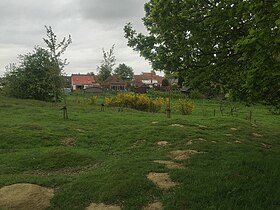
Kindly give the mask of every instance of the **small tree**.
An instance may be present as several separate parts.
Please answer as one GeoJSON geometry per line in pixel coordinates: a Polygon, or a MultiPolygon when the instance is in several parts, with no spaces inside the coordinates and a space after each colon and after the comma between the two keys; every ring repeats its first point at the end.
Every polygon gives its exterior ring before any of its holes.
{"type": "Polygon", "coordinates": [[[168,79],[166,78],[165,77],[162,81],[162,86],[165,87],[169,86],[170,84],[168,79]]]}
{"type": "Polygon", "coordinates": [[[119,78],[125,81],[131,81],[133,77],[134,73],[132,68],[128,66],[123,63],[124,64],[119,64],[119,66],[114,70],[114,74],[119,78]]]}
{"type": "Polygon", "coordinates": [[[20,63],[19,67],[15,66],[6,73],[7,86],[5,87],[8,94],[15,97],[20,98],[27,98],[48,101],[52,100],[53,96],[53,93],[57,92],[57,89],[60,88],[60,77],[56,75],[57,69],[56,63],[53,60],[51,55],[48,51],[44,49],[39,47],[35,47],[34,51],[25,55],[19,55],[20,63]]]}
{"type": "Polygon", "coordinates": [[[113,65],[114,67],[115,63],[116,60],[113,52],[114,48],[114,44],[108,53],[103,48],[103,61],[102,61],[100,66],[98,66],[98,77],[99,81],[103,82],[111,75],[113,70],[113,65]]]}
{"type": "Polygon", "coordinates": [[[44,42],[46,43],[49,50],[51,54],[52,59],[55,61],[58,66],[59,70],[59,74],[62,75],[64,67],[67,65],[68,65],[67,59],[62,59],[61,56],[63,55],[67,48],[72,42],[72,40],[71,35],[68,35],[68,39],[67,40],[65,36],[58,44],[57,41],[57,37],[53,31],[51,26],[45,26],[47,34],[47,38],[43,38],[44,42]]]}
{"type": "Polygon", "coordinates": [[[28,98],[48,101],[53,99],[57,100],[61,96],[62,92],[63,83],[62,78],[62,72],[64,67],[68,64],[66,59],[62,60],[61,56],[72,41],[70,34],[68,39],[65,38],[65,36],[61,42],[57,43],[57,39],[51,27],[45,26],[47,33],[47,39],[43,38],[48,47],[48,50],[37,46],[32,53],[27,53],[29,54],[19,56],[20,62],[18,67],[14,65],[10,66],[7,70],[6,76],[7,80],[7,84],[6,89],[8,94],[15,97],[22,98],[28,98]]]}
{"type": "Polygon", "coordinates": [[[57,80],[52,89],[54,90],[53,94],[56,101],[61,95],[63,93],[61,92],[63,87],[63,81],[61,76],[63,75],[63,70],[66,65],[68,65],[67,59],[62,59],[61,56],[63,55],[67,48],[72,42],[71,36],[69,35],[67,40],[65,36],[60,42],[57,42],[57,37],[53,31],[51,26],[45,26],[47,34],[47,38],[43,38],[44,42],[46,43],[50,53],[51,57],[52,60],[55,65],[55,68],[53,72],[53,76],[60,77],[60,80],[57,80]]]}

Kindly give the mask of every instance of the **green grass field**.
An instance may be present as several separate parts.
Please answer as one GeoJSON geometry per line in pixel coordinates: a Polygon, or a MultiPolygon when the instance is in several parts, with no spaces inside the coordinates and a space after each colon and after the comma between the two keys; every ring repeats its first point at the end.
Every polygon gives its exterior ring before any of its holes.
{"type": "Polygon", "coordinates": [[[86,208],[91,202],[120,205],[122,209],[137,210],[154,201],[160,201],[165,209],[176,210],[185,209],[202,210],[200,209],[265,210],[280,209],[280,123],[279,116],[270,114],[266,108],[260,105],[249,107],[238,105],[240,109],[234,116],[230,116],[225,109],[223,117],[219,111],[219,103],[214,101],[195,101],[196,108],[194,114],[184,116],[173,112],[171,118],[167,118],[164,113],[149,113],[126,109],[122,112],[118,112],[116,108],[106,108],[102,113],[98,105],[78,104],[72,95],[68,100],[69,120],[64,120],[62,116],[62,103],[48,103],[30,100],[18,100],[0,96],[0,187],[17,183],[31,183],[54,188],[55,192],[49,210],[81,210],[86,208]],[[174,187],[169,189],[161,189],[146,177],[151,172],[164,172],[169,174],[172,181],[178,184],[174,187]],[[201,152],[183,160],[174,160],[169,153],[177,150],[194,150],[201,152]],[[169,160],[184,165],[183,169],[169,169],[163,164],[152,162],[156,160],[169,160]],[[158,141],[168,141],[167,146],[158,146],[158,141]],[[252,116],[251,123],[247,117],[252,110],[252,116]],[[216,116],[212,113],[216,109],[216,116]]]}

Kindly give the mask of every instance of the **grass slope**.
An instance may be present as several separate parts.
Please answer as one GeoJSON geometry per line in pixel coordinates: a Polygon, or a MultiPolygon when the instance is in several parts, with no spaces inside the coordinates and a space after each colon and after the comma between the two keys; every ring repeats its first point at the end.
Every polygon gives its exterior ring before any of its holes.
{"type": "Polygon", "coordinates": [[[64,209],[85,209],[91,202],[111,204],[118,204],[124,209],[140,209],[148,203],[157,200],[161,201],[165,209],[280,209],[280,166],[279,117],[272,115],[262,106],[250,108],[253,112],[253,123],[244,119],[249,110],[243,106],[237,117],[219,115],[213,116],[213,109],[218,109],[218,103],[196,101],[196,112],[188,117],[175,114],[169,119],[162,113],[156,114],[127,110],[120,112],[113,108],[108,108],[103,112],[96,106],[76,104],[73,99],[69,106],[69,120],[63,120],[61,110],[62,104],[54,104],[28,100],[17,100],[0,96],[0,186],[10,185],[14,183],[32,183],[55,188],[55,195],[49,210],[64,209]],[[178,161],[184,165],[185,169],[168,169],[164,165],[152,162],[156,160],[170,160],[169,151],[189,149],[203,152],[203,154],[197,154],[186,160],[178,161]],[[150,172],[168,172],[172,180],[180,185],[168,190],[161,190],[145,176],[150,172]],[[158,147],[157,141],[169,141],[168,145],[164,147],[158,147]],[[185,127],[172,127],[175,123],[185,127]]]}

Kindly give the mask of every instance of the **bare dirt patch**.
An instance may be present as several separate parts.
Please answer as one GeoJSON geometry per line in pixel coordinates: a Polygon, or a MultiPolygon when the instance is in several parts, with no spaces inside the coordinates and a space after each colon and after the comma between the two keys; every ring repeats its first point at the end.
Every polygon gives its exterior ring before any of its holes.
{"type": "Polygon", "coordinates": [[[15,184],[3,187],[0,190],[0,209],[19,210],[43,210],[49,207],[50,205],[50,201],[52,198],[54,194],[54,190],[50,188],[47,188],[39,186],[34,184],[23,183],[21,184],[15,184]]]}
{"type": "Polygon", "coordinates": [[[258,137],[263,137],[263,135],[257,133],[253,133],[253,136],[258,137]]]}
{"type": "Polygon", "coordinates": [[[156,143],[158,144],[156,145],[161,146],[166,146],[170,143],[167,141],[160,141],[156,143]]]}
{"type": "Polygon", "coordinates": [[[187,145],[189,145],[193,144],[193,141],[191,140],[190,139],[187,143],[187,145]]]}
{"type": "Polygon", "coordinates": [[[76,144],[76,142],[74,138],[70,137],[65,137],[67,138],[62,139],[60,142],[61,145],[68,146],[75,146],[76,144]]]}
{"type": "Polygon", "coordinates": [[[77,131],[81,133],[85,133],[86,131],[82,129],[76,128],[78,129],[74,129],[77,131]]]}
{"type": "Polygon", "coordinates": [[[269,149],[271,148],[271,145],[268,145],[264,143],[261,143],[261,144],[264,148],[269,149]]]}
{"type": "Polygon", "coordinates": [[[106,205],[102,203],[96,204],[98,203],[93,203],[84,210],[121,210],[121,207],[120,207],[116,205],[106,205]]]}
{"type": "Polygon", "coordinates": [[[207,129],[208,127],[204,125],[198,124],[197,125],[198,127],[202,129],[207,129]]]}
{"type": "Polygon", "coordinates": [[[156,185],[160,188],[163,189],[169,189],[176,186],[177,184],[171,180],[169,174],[167,173],[162,173],[150,172],[147,176],[148,179],[150,180],[156,185]]]}
{"type": "Polygon", "coordinates": [[[252,123],[251,126],[257,128],[258,126],[256,124],[252,123]]]}
{"type": "Polygon", "coordinates": [[[175,127],[184,127],[184,125],[178,124],[173,124],[170,126],[175,127]]]}
{"type": "Polygon", "coordinates": [[[171,157],[176,160],[184,160],[189,158],[193,155],[195,154],[202,153],[195,150],[177,150],[175,151],[171,151],[170,154],[171,157]]]}
{"type": "Polygon", "coordinates": [[[153,161],[153,162],[161,164],[164,164],[167,168],[172,169],[181,169],[185,168],[182,164],[171,161],[165,160],[157,160],[153,161]]]}
{"type": "Polygon", "coordinates": [[[142,209],[143,210],[162,210],[163,208],[163,206],[161,202],[157,201],[156,202],[149,204],[142,209]]]}

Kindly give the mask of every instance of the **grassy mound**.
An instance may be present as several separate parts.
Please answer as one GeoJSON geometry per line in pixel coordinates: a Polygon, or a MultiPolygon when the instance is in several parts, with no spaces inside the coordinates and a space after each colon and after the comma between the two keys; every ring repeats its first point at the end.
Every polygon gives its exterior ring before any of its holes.
{"type": "Polygon", "coordinates": [[[61,104],[56,104],[27,100],[17,100],[0,96],[0,187],[20,183],[31,183],[56,189],[49,210],[53,209],[78,210],[88,208],[92,203],[119,206],[123,209],[141,209],[148,206],[156,201],[160,203],[164,209],[279,209],[280,179],[280,163],[279,159],[280,145],[279,139],[280,133],[279,129],[280,125],[279,116],[271,115],[262,105],[248,108],[241,105],[238,114],[232,116],[224,111],[222,115],[217,111],[214,117],[213,110],[219,110],[219,103],[212,101],[194,101],[196,108],[193,114],[185,116],[174,113],[168,119],[164,113],[150,113],[126,109],[122,112],[118,112],[117,108],[105,108],[105,111],[100,111],[100,105],[96,105],[76,103],[74,99],[68,101],[69,120],[64,120],[62,116],[61,104]],[[159,174],[167,174],[169,179],[176,184],[172,188],[162,189],[147,177],[150,173],[159,174]],[[166,163],[174,163],[181,167],[167,167],[166,163]],[[253,113],[251,121],[246,116],[251,109],[253,113]],[[179,151],[188,158],[176,158],[179,151]],[[198,154],[190,153],[185,151],[197,151],[198,154]]]}

